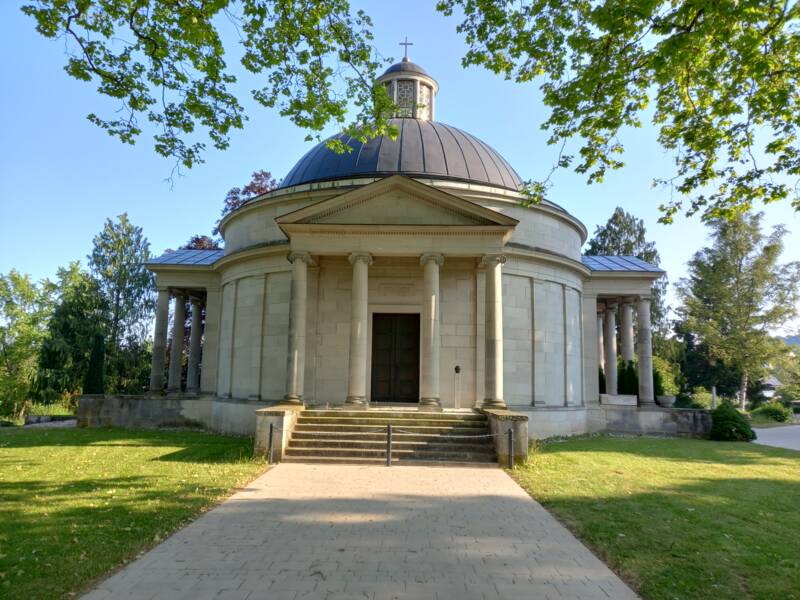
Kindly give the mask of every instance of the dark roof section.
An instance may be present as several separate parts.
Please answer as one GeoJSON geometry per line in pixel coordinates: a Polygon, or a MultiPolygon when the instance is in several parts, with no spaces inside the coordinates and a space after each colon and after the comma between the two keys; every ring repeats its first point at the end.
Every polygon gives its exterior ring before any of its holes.
{"type": "Polygon", "coordinates": [[[209,266],[224,256],[224,250],[207,250],[183,249],[181,250],[167,252],[160,256],[147,261],[146,265],[172,265],[195,266],[209,266]]]}
{"type": "Polygon", "coordinates": [[[582,258],[582,263],[593,272],[636,272],[659,273],[666,273],[657,266],[646,262],[634,256],[588,256],[584,255],[582,258]]]}
{"type": "Polygon", "coordinates": [[[427,77],[431,77],[425,69],[415,63],[408,61],[403,61],[390,66],[384,73],[385,75],[393,73],[414,73],[426,76],[427,77]]]}
{"type": "Polygon", "coordinates": [[[410,118],[391,118],[390,123],[396,126],[399,132],[397,139],[384,136],[371,139],[365,144],[345,134],[339,134],[328,139],[339,139],[353,149],[349,152],[337,155],[322,142],[305,154],[281,182],[282,189],[308,183],[362,177],[382,177],[397,174],[455,180],[492,186],[517,191],[523,182],[511,166],[490,146],[473,136],[454,127],[440,123],[410,118]]]}

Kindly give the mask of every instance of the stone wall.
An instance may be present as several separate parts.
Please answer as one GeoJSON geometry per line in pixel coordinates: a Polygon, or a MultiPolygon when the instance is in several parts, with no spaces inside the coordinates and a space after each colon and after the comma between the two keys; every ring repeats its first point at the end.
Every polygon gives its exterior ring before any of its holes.
{"type": "Polygon", "coordinates": [[[531,259],[516,257],[508,261],[503,276],[504,343],[504,397],[510,405],[528,405],[556,407],[584,405],[582,320],[581,281],[564,269],[544,266],[531,259]]]}
{"type": "Polygon", "coordinates": [[[634,406],[595,406],[585,407],[537,408],[522,406],[511,406],[510,409],[528,415],[528,431],[531,439],[542,439],[603,432],[636,435],[704,436],[709,433],[711,426],[710,411],[689,409],[639,408],[634,406]]]}
{"type": "Polygon", "coordinates": [[[113,396],[87,395],[80,398],[77,414],[77,426],[82,427],[121,427],[144,428],[179,427],[206,427],[210,421],[211,397],[180,398],[139,396],[135,395],[113,396]]]}

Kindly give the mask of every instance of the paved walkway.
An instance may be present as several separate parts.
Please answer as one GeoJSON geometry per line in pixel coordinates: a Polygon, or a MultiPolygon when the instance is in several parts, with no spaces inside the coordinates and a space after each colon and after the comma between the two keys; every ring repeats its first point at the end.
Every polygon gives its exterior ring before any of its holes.
{"type": "Polygon", "coordinates": [[[800,425],[791,425],[769,428],[753,428],[757,435],[755,443],[782,448],[800,451],[800,425]]]}
{"type": "Polygon", "coordinates": [[[165,598],[249,600],[349,599],[504,600],[628,599],[637,597],[602,563],[499,468],[324,466],[285,463],[278,465],[237,494],[98,586],[86,599],[140,599],[165,598]]]}

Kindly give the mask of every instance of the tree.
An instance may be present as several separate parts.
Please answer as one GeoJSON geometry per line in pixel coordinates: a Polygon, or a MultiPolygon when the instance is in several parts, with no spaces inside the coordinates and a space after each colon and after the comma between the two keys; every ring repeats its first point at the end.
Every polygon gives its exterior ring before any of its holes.
{"type": "MultiPolygon", "coordinates": [[[[575,172],[587,175],[589,183],[602,181],[607,170],[622,167],[620,133],[625,127],[641,127],[645,111],[652,110],[652,123],[658,128],[658,142],[675,157],[676,172],[657,181],[690,198],[685,207],[681,198],[662,207],[662,221],[669,222],[679,210],[691,215],[700,212],[706,220],[747,210],[755,201],[771,202],[792,196],[793,206],[800,210],[800,196],[794,184],[800,172],[800,98],[795,91],[800,87],[800,34],[797,27],[800,8],[798,2],[661,0],[561,0],[527,0],[501,3],[478,0],[439,0],[438,8],[450,16],[459,7],[465,15],[457,30],[465,35],[468,46],[462,65],[479,65],[516,82],[527,83],[537,78],[550,114],[542,127],[550,132],[549,143],[562,145],[555,169],[572,165],[574,155],[562,153],[568,140],[579,137],[582,143],[575,172]]],[[[547,193],[549,179],[529,183],[530,199],[539,200],[547,193]]]]}
{"type": "MultiPolygon", "coordinates": [[[[641,127],[644,113],[651,109],[660,144],[675,157],[676,171],[656,181],[686,197],[662,206],[664,222],[670,222],[678,210],[711,218],[749,209],[755,201],[771,202],[789,197],[800,210],[800,196],[794,184],[800,172],[800,95],[800,35],[797,24],[800,8],[798,2],[658,0],[523,0],[519,2],[491,2],[484,0],[437,0],[436,9],[449,16],[458,12],[464,16],[457,29],[468,42],[463,66],[479,65],[524,85],[538,79],[550,115],[541,126],[550,132],[549,143],[562,145],[554,169],[572,166],[576,155],[564,153],[567,140],[582,140],[574,170],[600,183],[608,169],[622,168],[620,133],[626,127],[641,127]]],[[[68,53],[66,72],[79,80],[97,82],[99,93],[120,102],[120,113],[106,120],[92,112],[88,119],[124,142],[133,143],[142,132],[141,118],[155,125],[155,150],[189,167],[202,160],[205,144],[197,140],[197,130],[205,130],[215,148],[227,148],[230,130],[243,127],[247,116],[235,89],[236,79],[226,62],[221,28],[231,21],[239,31],[242,67],[268,83],[252,93],[259,105],[273,108],[316,136],[333,123],[343,124],[350,101],[359,111],[348,132],[362,138],[396,132],[387,124],[392,104],[383,86],[372,85],[378,68],[369,18],[362,10],[352,15],[348,0],[310,0],[301,3],[270,0],[165,3],[151,0],[121,3],[110,0],[31,0],[21,9],[35,19],[37,32],[50,39],[64,38],[68,53]]],[[[543,200],[550,185],[548,177],[525,186],[530,202],[543,200]]],[[[331,143],[335,150],[346,151],[343,144],[331,143]]]]}
{"type": "Polygon", "coordinates": [[[105,331],[105,323],[108,312],[108,305],[95,279],[82,269],[79,262],[75,261],[64,267],[59,268],[55,288],[57,298],[52,315],[47,324],[47,332],[39,355],[36,387],[41,399],[47,400],[55,395],[80,391],[86,374],[94,336],[105,331]]]}
{"type": "Polygon", "coordinates": [[[105,390],[105,349],[104,338],[101,333],[96,333],[93,337],[91,352],[85,377],[84,390],[85,394],[103,394],[105,390]]]}
{"type": "Polygon", "coordinates": [[[258,196],[269,192],[279,187],[281,183],[273,177],[270,172],[263,170],[259,170],[252,174],[250,182],[242,188],[236,187],[230,189],[227,193],[221,213],[221,217],[216,223],[212,233],[219,236],[220,231],[219,226],[221,222],[227,215],[236,210],[252,199],[258,196]]]}
{"type": "Polygon", "coordinates": [[[219,240],[206,235],[195,234],[179,249],[211,250],[220,249],[220,245],[219,240]]]}
{"type": "Polygon", "coordinates": [[[18,419],[23,415],[30,391],[34,382],[39,351],[46,334],[46,323],[52,309],[52,301],[53,285],[46,280],[38,284],[33,282],[28,275],[24,275],[12,269],[7,275],[0,275],[0,414],[9,416],[13,419],[18,419]]]}
{"type": "Polygon", "coordinates": [[[91,112],[88,119],[125,143],[134,143],[142,132],[142,119],[155,126],[154,150],[189,168],[201,161],[206,143],[198,141],[196,132],[203,129],[216,149],[228,148],[231,129],[241,129],[248,117],[234,90],[238,81],[225,61],[226,50],[220,30],[229,21],[238,31],[242,67],[266,83],[251,94],[262,107],[276,108],[298,126],[318,134],[332,122],[344,125],[348,107],[354,104],[360,113],[351,131],[361,137],[388,132],[387,113],[391,102],[383,86],[372,86],[380,62],[372,59],[372,22],[361,10],[352,16],[348,0],[309,0],[305,2],[258,0],[165,3],[157,0],[139,0],[121,3],[113,0],[32,0],[21,9],[36,20],[36,30],[47,38],[64,40],[68,55],[65,71],[78,80],[97,83],[99,93],[120,103],[120,112],[106,119],[91,112]]]}
{"type": "Polygon", "coordinates": [[[762,213],[738,215],[731,219],[717,218],[711,221],[712,245],[697,252],[689,263],[689,278],[679,280],[678,291],[683,303],[680,311],[688,329],[707,345],[709,354],[740,373],[739,397],[742,410],[746,406],[748,383],[761,375],[779,347],[769,333],[779,328],[797,315],[798,287],[800,280],[800,262],[777,264],[783,249],[784,226],[776,226],[768,236],[761,231],[762,213]]]}
{"type": "Polygon", "coordinates": [[[140,228],[131,224],[126,214],[121,214],[117,222],[107,219],[103,229],[94,239],[94,247],[89,259],[91,271],[108,303],[108,328],[106,348],[108,384],[112,391],[140,392],[139,378],[141,369],[138,361],[143,360],[145,343],[155,306],[154,281],[152,273],[146,269],[145,264],[150,257],[149,245],[140,228]],[[132,373],[136,373],[136,377],[132,379],[132,373]]]}
{"type": "MultiPolygon", "coordinates": [[[[588,244],[586,255],[617,255],[634,256],[649,263],[656,265],[660,265],[660,257],[654,243],[646,241],[646,229],[642,220],[625,211],[621,207],[617,207],[605,225],[597,227],[593,237],[588,244]]],[[[662,338],[666,336],[667,320],[667,310],[665,306],[665,300],[667,284],[667,279],[665,275],[652,284],[651,319],[654,332],[662,338]]]]}

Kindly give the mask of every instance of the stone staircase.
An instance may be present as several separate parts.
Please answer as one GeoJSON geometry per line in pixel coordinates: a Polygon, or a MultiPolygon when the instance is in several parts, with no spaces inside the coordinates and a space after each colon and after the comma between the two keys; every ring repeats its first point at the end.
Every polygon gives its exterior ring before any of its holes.
{"type": "Polygon", "coordinates": [[[421,412],[414,410],[373,409],[351,411],[340,409],[307,409],[300,414],[283,459],[287,462],[341,463],[360,464],[385,464],[387,448],[387,425],[392,424],[392,464],[442,464],[497,465],[493,437],[479,437],[489,433],[487,417],[479,412],[421,412]]]}

